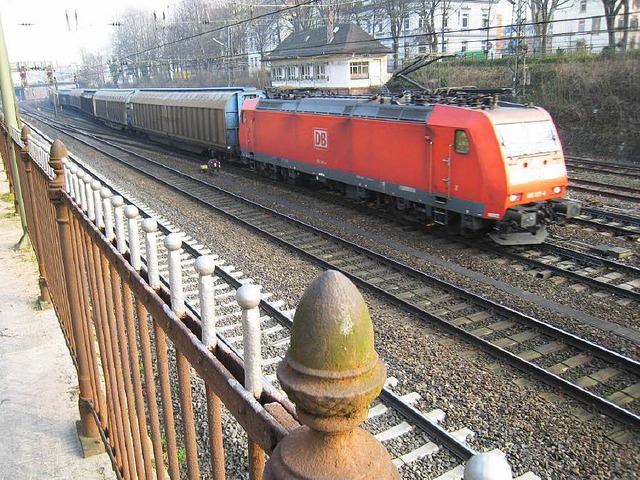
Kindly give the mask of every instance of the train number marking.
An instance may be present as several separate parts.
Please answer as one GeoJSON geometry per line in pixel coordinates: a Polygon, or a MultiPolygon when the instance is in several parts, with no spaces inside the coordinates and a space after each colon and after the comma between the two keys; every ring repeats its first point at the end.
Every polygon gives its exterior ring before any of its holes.
{"type": "Polygon", "coordinates": [[[328,149],[328,131],[324,129],[313,129],[314,144],[314,148],[322,149],[324,150],[328,149]]]}
{"type": "Polygon", "coordinates": [[[528,199],[532,199],[546,196],[548,192],[544,191],[537,191],[535,192],[531,192],[526,194],[526,198],[528,199]]]}

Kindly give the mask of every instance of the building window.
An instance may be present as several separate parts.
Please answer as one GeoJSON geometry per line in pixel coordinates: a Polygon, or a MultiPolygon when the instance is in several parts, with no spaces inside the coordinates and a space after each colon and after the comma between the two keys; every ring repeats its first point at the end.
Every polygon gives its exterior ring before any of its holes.
{"type": "Polygon", "coordinates": [[[407,30],[410,28],[410,21],[409,17],[404,18],[403,27],[406,31],[407,30]]]}
{"type": "Polygon", "coordinates": [[[462,16],[462,28],[468,28],[469,26],[469,13],[464,13],[462,16]]]}
{"type": "Polygon", "coordinates": [[[421,15],[418,18],[418,28],[424,28],[426,23],[425,21],[425,17],[421,15]]]}
{"type": "Polygon", "coordinates": [[[298,66],[292,65],[286,67],[287,71],[286,72],[286,79],[289,80],[298,80],[299,78],[298,66]]]}
{"type": "Polygon", "coordinates": [[[442,53],[447,52],[448,48],[448,40],[445,40],[442,45],[442,53]]]}
{"type": "Polygon", "coordinates": [[[353,79],[369,79],[369,61],[362,61],[360,62],[350,62],[350,77],[353,81],[353,79]]]}
{"type": "Polygon", "coordinates": [[[382,33],[383,31],[383,25],[384,24],[380,23],[378,25],[378,33],[382,33]]]}
{"type": "Polygon", "coordinates": [[[423,54],[427,53],[427,46],[424,44],[419,44],[418,47],[418,52],[419,54],[423,54]]]}
{"type": "Polygon", "coordinates": [[[327,78],[326,69],[327,63],[320,63],[315,65],[315,78],[319,80],[326,80],[327,78]]]}
{"type": "Polygon", "coordinates": [[[310,64],[303,64],[301,67],[301,76],[302,80],[309,80],[313,78],[313,66],[310,64]]]}
{"type": "Polygon", "coordinates": [[[483,12],[482,15],[482,27],[485,28],[489,27],[489,16],[488,12],[483,12]]]}
{"type": "Polygon", "coordinates": [[[448,26],[448,17],[444,17],[443,20],[443,28],[447,28],[448,26]]]}
{"type": "Polygon", "coordinates": [[[586,12],[587,8],[587,0],[580,0],[580,12],[582,13],[586,12]]]}
{"type": "Polygon", "coordinates": [[[584,33],[585,31],[585,20],[583,19],[584,20],[579,20],[578,25],[578,32],[580,33],[584,33]]]}
{"type": "Polygon", "coordinates": [[[278,66],[280,67],[274,67],[272,71],[273,76],[273,80],[278,81],[283,81],[285,78],[285,74],[284,67],[278,66]]]}
{"type": "Polygon", "coordinates": [[[592,32],[595,33],[600,32],[601,21],[601,17],[594,17],[592,20],[592,32]]]}
{"type": "Polygon", "coordinates": [[[466,52],[468,48],[468,43],[467,41],[463,41],[462,44],[461,50],[462,52],[466,52]]]}

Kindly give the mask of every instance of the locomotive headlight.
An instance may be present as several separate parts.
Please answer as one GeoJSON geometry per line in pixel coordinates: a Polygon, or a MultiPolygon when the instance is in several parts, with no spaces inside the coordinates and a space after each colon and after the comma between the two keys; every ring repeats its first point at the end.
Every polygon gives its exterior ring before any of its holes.
{"type": "Polygon", "coordinates": [[[519,194],[512,194],[509,196],[509,200],[510,202],[514,202],[518,201],[522,199],[522,193],[517,193],[519,194]]]}
{"type": "Polygon", "coordinates": [[[553,187],[552,192],[553,190],[553,193],[557,194],[561,193],[562,189],[562,187],[560,186],[555,186],[557,187],[553,187]]]}
{"type": "Polygon", "coordinates": [[[521,214],[520,223],[520,227],[524,229],[532,227],[536,227],[535,226],[537,222],[537,216],[536,212],[527,212],[521,214]]]}

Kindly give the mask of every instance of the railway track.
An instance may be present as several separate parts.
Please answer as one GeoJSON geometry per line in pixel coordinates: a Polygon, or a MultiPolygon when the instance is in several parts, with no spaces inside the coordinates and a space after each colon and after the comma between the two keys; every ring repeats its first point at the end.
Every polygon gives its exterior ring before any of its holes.
{"type": "Polygon", "coordinates": [[[636,188],[621,186],[581,179],[571,178],[569,184],[569,188],[571,189],[588,192],[592,194],[603,195],[610,197],[636,202],[640,201],[640,190],[636,188]]]}
{"type": "MultiPolygon", "coordinates": [[[[477,435],[471,428],[461,428],[451,432],[446,429],[446,414],[443,410],[430,408],[417,392],[412,391],[402,392],[405,388],[391,375],[378,398],[372,406],[363,427],[371,432],[385,445],[392,455],[394,464],[400,469],[419,461],[429,467],[429,459],[438,456],[451,466],[449,470],[439,472],[433,478],[437,480],[461,480],[464,463],[477,452],[467,443],[477,435]]],[[[219,314],[217,328],[220,340],[242,357],[242,312],[235,300],[235,292],[242,284],[255,282],[233,266],[225,264],[224,260],[216,259],[215,279],[216,307],[219,314]]],[[[261,308],[262,350],[270,355],[263,359],[263,374],[274,388],[279,388],[275,372],[287,349],[294,310],[287,308],[283,301],[269,301],[270,293],[262,292],[261,308]]],[[[182,261],[186,304],[194,313],[199,313],[199,293],[197,289],[197,273],[194,268],[195,258],[212,253],[182,233],[184,239],[182,261]]],[[[173,226],[131,195],[125,193],[125,203],[137,205],[142,215],[137,220],[139,229],[143,218],[155,218],[158,222],[160,236],[156,239],[159,253],[164,251],[163,243],[166,235],[177,232],[173,226]]],[[[166,254],[161,253],[159,257],[159,268],[163,284],[168,285],[168,263],[166,254]]],[[[70,155],[71,160],[84,170],[99,178],[87,164],[70,155]]],[[[521,480],[535,480],[540,478],[529,471],[517,478],[521,480]]],[[[144,252],[144,239],[140,238],[140,250],[144,252]]],[[[124,222],[124,228],[128,230],[128,222],[124,222]]],[[[48,138],[40,132],[41,137],[48,138]]]]}
{"type": "MultiPolygon", "coordinates": [[[[606,349],[526,315],[507,308],[361,247],[220,189],[198,179],[135,155],[128,153],[127,164],[187,195],[196,201],[213,208],[280,243],[311,258],[324,267],[340,270],[362,288],[370,290],[430,323],[435,323],[497,357],[550,385],[561,388],[571,396],[628,425],[640,426],[637,401],[640,382],[640,365],[637,361],[606,349]]],[[[124,149],[112,145],[121,155],[124,149]]]]}
{"type": "Polygon", "coordinates": [[[632,240],[638,240],[640,237],[640,218],[597,208],[581,206],[580,215],[571,219],[570,222],[591,226],[598,229],[608,231],[617,236],[626,237],[632,240]]]}
{"type": "Polygon", "coordinates": [[[598,256],[572,250],[552,241],[548,241],[539,246],[527,247],[517,247],[501,251],[500,255],[528,264],[532,269],[531,273],[537,278],[544,279],[559,275],[585,285],[589,286],[597,291],[605,292],[615,295],[621,299],[625,298],[635,302],[640,302],[640,268],[624,264],[598,256]]]}
{"type": "Polygon", "coordinates": [[[610,162],[571,156],[566,156],[565,159],[568,167],[576,169],[608,174],[619,175],[635,178],[640,178],[640,165],[631,163],[610,162]]]}

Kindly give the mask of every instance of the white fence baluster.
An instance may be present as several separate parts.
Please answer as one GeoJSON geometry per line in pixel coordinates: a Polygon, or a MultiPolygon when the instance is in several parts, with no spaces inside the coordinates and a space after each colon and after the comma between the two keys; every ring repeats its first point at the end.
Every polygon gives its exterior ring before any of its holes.
{"type": "Polygon", "coordinates": [[[130,262],[134,270],[139,271],[141,268],[141,262],[140,251],[139,236],[137,218],[139,215],[139,209],[133,205],[127,205],[124,210],[124,213],[128,220],[129,247],[130,255],[130,262]]]}
{"type": "Polygon", "coordinates": [[[112,197],[111,201],[114,208],[115,227],[116,243],[118,251],[122,254],[126,253],[127,248],[126,243],[124,224],[124,218],[123,211],[124,201],[123,196],[117,195],[112,197]]]}
{"type": "Polygon", "coordinates": [[[180,260],[182,240],[179,234],[175,233],[171,233],[165,237],[164,244],[168,251],[169,276],[171,303],[172,310],[176,315],[180,316],[185,313],[184,295],[182,285],[182,275],[181,260],[180,260]]]}
{"type": "Polygon", "coordinates": [[[260,314],[258,306],[260,302],[260,290],[258,286],[251,284],[245,284],[238,289],[236,293],[236,299],[242,310],[243,338],[245,370],[245,388],[254,395],[255,398],[259,398],[262,392],[261,355],[261,346],[260,339],[261,335],[260,326],[260,314]]]}
{"type": "Polygon", "coordinates": [[[91,182],[91,186],[93,193],[93,203],[95,210],[95,223],[98,228],[104,227],[103,212],[103,208],[101,200],[100,195],[101,184],[99,180],[95,179],[91,182]]]}
{"type": "Polygon", "coordinates": [[[157,221],[151,218],[145,218],[142,223],[142,228],[145,233],[146,258],[148,277],[148,282],[151,287],[155,289],[160,287],[160,283],[157,248],[156,240],[158,228],[157,221]]]}
{"type": "Polygon", "coordinates": [[[103,215],[105,231],[105,237],[110,241],[114,238],[114,230],[112,212],[112,200],[111,202],[112,193],[107,187],[103,187],[100,191],[100,195],[102,199],[103,209],[103,215]]]}
{"type": "Polygon", "coordinates": [[[197,258],[194,267],[199,275],[199,288],[200,310],[202,325],[202,343],[208,348],[215,347],[217,341],[216,332],[216,319],[214,285],[214,280],[212,275],[215,270],[215,260],[214,256],[208,255],[204,255],[197,258]]]}
{"type": "Polygon", "coordinates": [[[90,174],[86,173],[83,178],[85,185],[86,209],[87,215],[90,220],[95,222],[95,210],[93,198],[93,190],[92,186],[93,180],[90,174]]]}
{"type": "Polygon", "coordinates": [[[500,452],[489,451],[491,452],[480,453],[473,456],[469,460],[465,465],[463,477],[464,480],[513,480],[511,468],[504,455],[500,452]]]}

